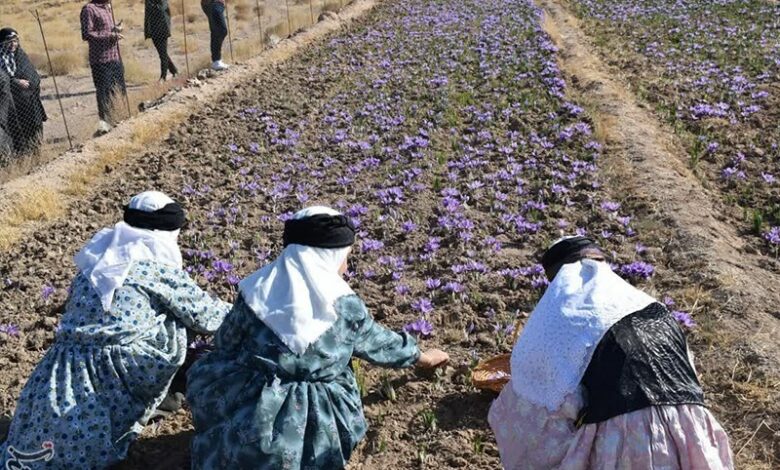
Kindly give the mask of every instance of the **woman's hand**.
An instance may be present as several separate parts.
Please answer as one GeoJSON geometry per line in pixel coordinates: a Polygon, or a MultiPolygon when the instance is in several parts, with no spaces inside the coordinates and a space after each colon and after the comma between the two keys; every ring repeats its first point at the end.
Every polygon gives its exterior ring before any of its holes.
{"type": "Polygon", "coordinates": [[[30,88],[30,84],[29,81],[21,79],[16,79],[16,81],[19,87],[23,89],[27,89],[30,88]]]}
{"type": "Polygon", "coordinates": [[[428,369],[433,368],[444,365],[449,361],[449,355],[445,352],[441,350],[437,349],[431,349],[426,351],[421,354],[416,365],[422,368],[428,369]]]}

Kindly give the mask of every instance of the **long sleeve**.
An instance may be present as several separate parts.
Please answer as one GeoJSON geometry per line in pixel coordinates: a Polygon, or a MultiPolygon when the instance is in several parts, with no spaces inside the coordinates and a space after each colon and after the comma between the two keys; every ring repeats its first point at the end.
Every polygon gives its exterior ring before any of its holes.
{"type": "Polygon", "coordinates": [[[29,59],[27,55],[22,49],[18,49],[16,54],[17,68],[17,78],[26,80],[30,83],[30,87],[27,91],[31,93],[37,93],[40,88],[40,76],[32,63],[29,59]]]}
{"type": "Polygon", "coordinates": [[[386,328],[375,322],[360,299],[356,296],[350,296],[340,301],[338,307],[341,311],[354,318],[355,334],[353,355],[374,364],[386,367],[399,368],[409,367],[415,364],[419,358],[420,352],[415,339],[407,333],[403,332],[399,334],[386,328]]]}
{"type": "Polygon", "coordinates": [[[84,41],[101,43],[109,45],[115,42],[115,37],[112,31],[108,30],[97,30],[94,14],[86,5],[81,12],[81,28],[82,38],[84,41]]]}
{"type": "Polygon", "coordinates": [[[153,282],[146,281],[142,286],[153,298],[160,302],[183,324],[188,328],[202,334],[213,334],[219,328],[232,305],[226,302],[213,298],[196,284],[185,271],[170,267],[161,267],[159,275],[153,282]]]}

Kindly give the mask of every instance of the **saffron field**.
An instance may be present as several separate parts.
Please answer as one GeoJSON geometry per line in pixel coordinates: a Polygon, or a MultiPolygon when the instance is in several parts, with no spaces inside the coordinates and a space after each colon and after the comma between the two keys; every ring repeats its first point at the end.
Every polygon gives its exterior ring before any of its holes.
{"type": "MultiPolygon", "coordinates": [[[[542,27],[542,11],[529,0],[388,0],[379,3],[368,15],[281,66],[267,70],[184,123],[159,147],[128,164],[107,169],[111,175],[64,219],[43,227],[11,252],[0,254],[0,301],[0,414],[10,415],[26,378],[55,336],[58,316],[75,272],[71,257],[99,228],[116,222],[129,195],[150,188],[162,189],[185,203],[191,222],[180,238],[187,269],[205,288],[229,301],[235,297],[237,281],[273,258],[281,249],[282,223],[303,205],[331,204],[352,218],[359,231],[347,277],[381,323],[417,334],[423,347],[442,347],[453,356],[449,367],[427,377],[413,371],[386,371],[355,363],[371,429],[353,458],[349,468],[499,468],[499,458],[486,418],[493,395],[473,389],[469,376],[477,361],[510,351],[514,328],[520,328],[547,284],[537,258],[548,244],[563,234],[589,234],[605,248],[616,271],[669,305],[688,333],[709,404],[729,432],[740,468],[771,468],[778,463],[778,376],[749,341],[724,329],[723,297],[728,288],[710,275],[702,259],[689,255],[666,216],[626,188],[612,152],[601,140],[590,114],[578,103],[558,65],[558,50],[542,27]]],[[[762,19],[746,40],[723,33],[723,48],[743,50],[765,38],[766,54],[721,57],[720,72],[699,72],[710,84],[688,92],[686,79],[702,78],[683,71],[705,54],[679,41],[696,41],[681,31],[678,41],[657,36],[654,54],[640,38],[651,30],[637,28],[639,8],[661,7],[647,28],[663,26],[666,6],[685,31],[705,35],[686,20],[687,8],[664,0],[608,2],[569,2],[594,30],[607,56],[611,39],[630,45],[630,54],[614,64],[636,77],[639,91],[674,126],[699,141],[701,173],[735,207],[760,211],[761,226],[746,235],[771,263],[777,251],[771,233],[778,224],[776,189],[762,174],[777,175],[777,74],[777,20],[762,19]],[[670,60],[683,66],[666,76],[670,60]]],[[[191,425],[187,410],[149,427],[120,468],[188,468],[191,425]]],[[[749,12],[775,8],[771,3],[718,1],[710,7],[749,12]]],[[[191,344],[193,354],[208,347],[208,340],[200,337],[191,344]]],[[[678,4],[708,10],[703,1],[678,4]]]]}
{"type": "Polygon", "coordinates": [[[776,258],[780,247],[780,100],[780,3],[763,0],[696,0],[690,1],[658,0],[648,1],[568,0],[571,6],[585,22],[604,55],[636,84],[636,92],[647,99],[687,142],[689,165],[700,172],[701,177],[723,192],[725,204],[735,209],[731,211],[744,230],[755,238],[756,246],[776,258]]]}

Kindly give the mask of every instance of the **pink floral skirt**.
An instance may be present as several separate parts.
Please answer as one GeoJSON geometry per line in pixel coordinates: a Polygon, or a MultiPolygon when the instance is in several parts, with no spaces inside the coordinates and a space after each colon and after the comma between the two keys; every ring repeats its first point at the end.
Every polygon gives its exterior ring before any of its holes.
{"type": "Polygon", "coordinates": [[[727,436],[713,415],[704,407],[696,405],[656,406],[617,416],[601,423],[584,425],[578,429],[573,424],[584,402],[580,392],[569,395],[561,408],[553,412],[519,398],[509,383],[491,407],[488,419],[496,437],[503,465],[506,469],[566,469],[687,470],[734,469],[733,460],[727,436]]]}

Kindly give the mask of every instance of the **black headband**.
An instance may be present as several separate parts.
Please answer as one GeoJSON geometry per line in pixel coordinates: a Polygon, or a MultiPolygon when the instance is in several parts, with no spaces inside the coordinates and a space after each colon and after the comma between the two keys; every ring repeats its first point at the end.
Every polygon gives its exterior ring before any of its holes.
{"type": "Polygon", "coordinates": [[[591,238],[580,236],[564,239],[550,247],[542,256],[541,263],[548,277],[564,264],[573,262],[579,260],[579,255],[582,250],[590,248],[599,249],[598,245],[591,238]]]}
{"type": "Polygon", "coordinates": [[[147,212],[142,210],[129,208],[127,205],[124,210],[124,221],[131,226],[142,229],[173,231],[177,230],[183,227],[186,221],[185,214],[182,208],[179,204],[174,202],[166,205],[162,208],[152,212],[147,212]]]}
{"type": "Polygon", "coordinates": [[[355,228],[349,219],[342,215],[318,214],[299,219],[290,219],[286,221],[283,234],[283,245],[296,244],[322,248],[344,248],[352,245],[355,240],[355,228]]]}

